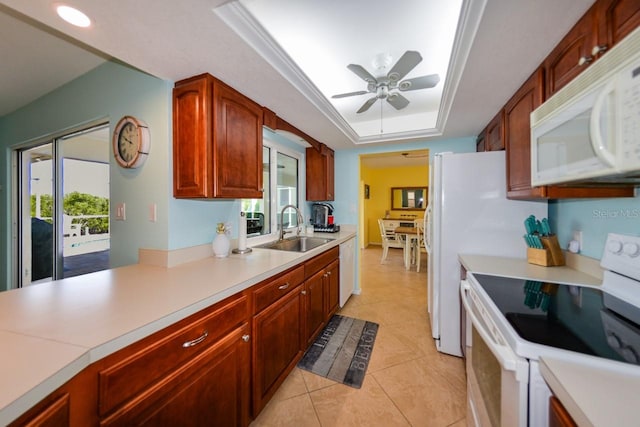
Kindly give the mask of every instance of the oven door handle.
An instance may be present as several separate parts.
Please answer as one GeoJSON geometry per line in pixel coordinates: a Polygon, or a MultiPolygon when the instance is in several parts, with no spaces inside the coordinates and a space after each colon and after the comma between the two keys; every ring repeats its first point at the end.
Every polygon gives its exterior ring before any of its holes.
{"type": "MultiPolygon", "coordinates": [[[[460,286],[460,293],[463,304],[467,314],[470,318],[478,333],[494,355],[503,369],[510,371],[515,371],[517,380],[522,380],[528,373],[522,359],[518,357],[508,345],[496,341],[491,333],[485,329],[485,327],[472,310],[467,294],[472,288],[466,280],[462,280],[460,286]]],[[[489,324],[493,323],[488,318],[489,324]]]]}

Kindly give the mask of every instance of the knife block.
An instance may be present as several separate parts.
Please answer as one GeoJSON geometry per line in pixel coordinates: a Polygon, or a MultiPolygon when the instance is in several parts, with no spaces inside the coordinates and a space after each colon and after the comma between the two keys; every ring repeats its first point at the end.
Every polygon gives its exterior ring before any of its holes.
{"type": "Polygon", "coordinates": [[[527,259],[529,263],[542,266],[561,266],[565,265],[564,255],[557,239],[556,235],[540,236],[540,239],[544,248],[545,249],[527,248],[527,259]]]}

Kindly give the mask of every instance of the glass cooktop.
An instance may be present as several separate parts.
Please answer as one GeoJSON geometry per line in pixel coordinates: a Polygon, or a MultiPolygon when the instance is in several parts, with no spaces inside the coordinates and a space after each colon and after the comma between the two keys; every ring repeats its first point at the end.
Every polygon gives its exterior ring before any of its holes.
{"type": "Polygon", "coordinates": [[[598,289],[478,274],[473,274],[479,283],[521,338],[531,342],[638,365],[640,361],[640,309],[598,289]]]}

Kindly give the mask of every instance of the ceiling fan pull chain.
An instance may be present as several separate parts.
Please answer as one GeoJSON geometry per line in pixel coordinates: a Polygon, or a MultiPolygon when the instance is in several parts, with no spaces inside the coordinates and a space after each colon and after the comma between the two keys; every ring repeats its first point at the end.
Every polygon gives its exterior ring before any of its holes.
{"type": "Polygon", "coordinates": [[[384,103],[380,102],[380,133],[381,135],[384,133],[383,130],[383,104],[384,103]]]}

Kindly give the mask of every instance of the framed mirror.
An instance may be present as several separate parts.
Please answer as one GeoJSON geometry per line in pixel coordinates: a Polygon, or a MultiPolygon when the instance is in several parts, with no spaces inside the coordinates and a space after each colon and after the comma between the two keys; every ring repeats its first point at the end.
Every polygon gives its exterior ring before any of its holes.
{"type": "Polygon", "coordinates": [[[423,210],[426,208],[428,192],[428,187],[391,187],[391,210],[423,210]]]}

